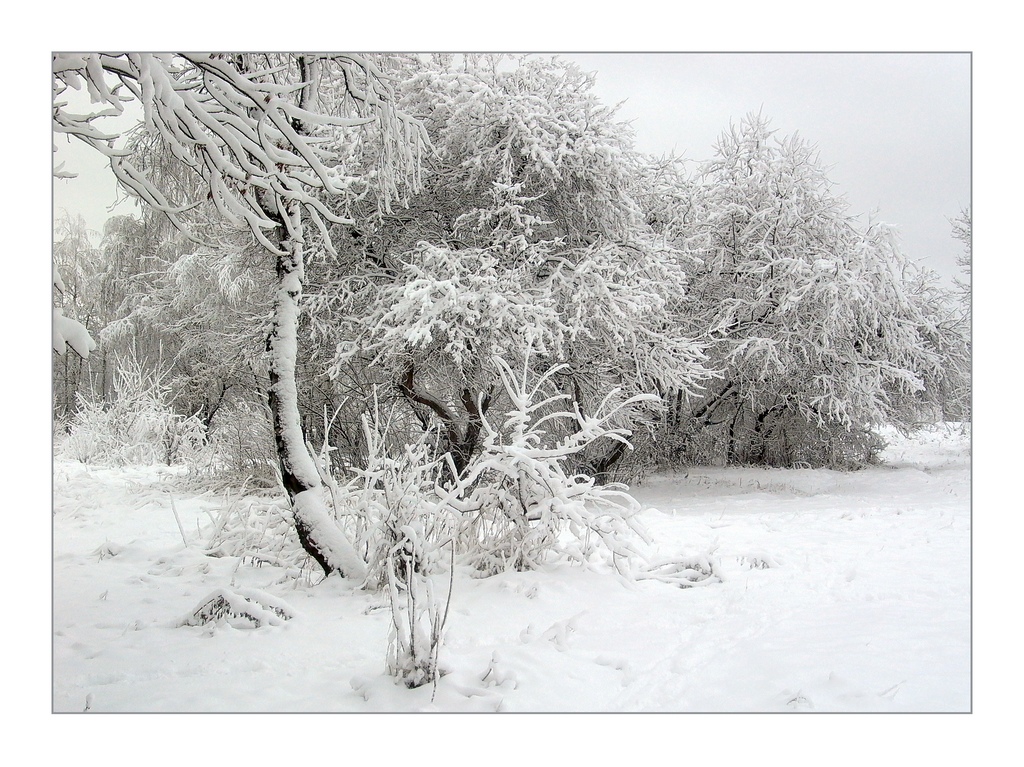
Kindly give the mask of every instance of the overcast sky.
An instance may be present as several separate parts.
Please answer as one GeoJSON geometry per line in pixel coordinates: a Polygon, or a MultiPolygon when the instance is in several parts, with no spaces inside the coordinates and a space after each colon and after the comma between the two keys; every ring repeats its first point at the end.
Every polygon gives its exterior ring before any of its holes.
{"type": "MultiPolygon", "coordinates": [[[[877,213],[877,218],[899,227],[905,252],[949,278],[955,273],[960,244],[951,238],[949,220],[971,203],[971,60],[969,54],[773,54],[615,53],[611,54],[562,54],[596,75],[596,92],[608,104],[623,102],[618,115],[632,122],[638,149],[659,154],[674,152],[696,161],[710,158],[720,132],[750,112],[761,111],[781,135],[798,132],[817,147],[837,190],[848,198],[851,214],[877,213]]],[[[64,209],[84,216],[91,227],[100,230],[114,196],[114,183],[102,159],[85,151],[67,152],[64,138],[57,139],[61,157],[82,176],[77,181],[54,181],[55,213],[64,209]]]]}
{"type": "Polygon", "coordinates": [[[749,112],[761,111],[782,136],[797,132],[819,148],[821,162],[830,168],[829,177],[849,201],[851,214],[877,213],[877,219],[898,226],[905,252],[946,276],[955,275],[960,244],[951,238],[949,221],[971,203],[971,59],[969,54],[809,54],[644,53],[638,54],[577,54],[565,55],[596,75],[596,90],[606,103],[624,102],[618,114],[633,123],[638,149],[656,153],[677,152],[695,161],[710,159],[720,133],[749,112]]]}

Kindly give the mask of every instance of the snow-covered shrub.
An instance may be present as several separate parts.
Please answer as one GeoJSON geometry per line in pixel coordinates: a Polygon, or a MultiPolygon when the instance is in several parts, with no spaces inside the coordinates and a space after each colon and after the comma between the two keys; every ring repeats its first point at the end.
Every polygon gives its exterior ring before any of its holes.
{"type": "Polygon", "coordinates": [[[609,407],[616,392],[608,394],[594,416],[584,416],[575,403],[570,410],[557,407],[571,397],[563,393],[537,398],[560,368],[553,368],[530,385],[526,372],[518,376],[502,359],[495,359],[505,392],[512,403],[500,428],[483,418],[483,448],[454,487],[444,494],[447,501],[464,514],[460,538],[468,561],[485,573],[536,567],[559,557],[585,565],[598,549],[607,552],[621,571],[638,552],[634,541],[646,539],[634,518],[639,507],[620,484],[597,485],[593,477],[567,471],[568,460],[602,437],[628,444],[628,431],[608,425],[619,409],[652,397],[638,396],[609,407]]]}
{"type": "Polygon", "coordinates": [[[223,504],[211,518],[210,524],[204,528],[202,538],[208,555],[219,557],[239,557],[243,562],[257,567],[267,563],[286,568],[293,573],[301,573],[309,563],[309,558],[299,542],[291,512],[285,499],[281,497],[268,497],[264,494],[251,493],[246,486],[234,491],[225,491],[223,504]]]}
{"type": "Polygon", "coordinates": [[[235,628],[247,629],[268,626],[279,626],[294,617],[294,612],[288,604],[271,595],[256,589],[229,590],[224,588],[218,588],[202,600],[198,606],[179,623],[180,627],[223,623],[235,628]]]}
{"type": "Polygon", "coordinates": [[[397,457],[389,457],[383,433],[364,418],[364,434],[369,456],[366,469],[355,469],[355,478],[335,492],[336,509],[361,517],[365,532],[361,539],[370,567],[369,584],[378,585],[386,581],[388,562],[410,525],[424,524],[422,529],[436,531],[435,540],[455,535],[458,558],[486,575],[513,569],[529,569],[560,559],[583,564],[590,562],[597,551],[603,550],[620,569],[639,553],[634,544],[646,537],[634,518],[639,508],[621,484],[598,484],[592,476],[573,470],[584,450],[600,440],[629,444],[627,430],[609,425],[622,408],[655,399],[651,394],[621,400],[611,391],[593,416],[584,416],[568,394],[551,392],[558,366],[530,382],[529,363],[519,375],[501,358],[493,358],[509,405],[504,410],[504,423],[496,424],[483,415],[481,448],[461,473],[457,471],[449,454],[436,458],[436,447],[424,440],[406,446],[397,457]],[[441,520],[454,520],[449,534],[448,523],[441,520]]]}
{"type": "Polygon", "coordinates": [[[387,554],[387,589],[392,617],[387,663],[388,671],[411,688],[435,682],[439,674],[438,655],[442,641],[442,634],[449,610],[454,570],[454,541],[451,534],[451,514],[438,514],[432,503],[414,503],[405,506],[403,518],[393,517],[389,531],[396,540],[387,554]]]}
{"type": "Polygon", "coordinates": [[[363,530],[361,544],[368,556],[369,565],[367,585],[386,589],[392,616],[386,669],[410,688],[434,682],[438,674],[438,657],[450,599],[458,521],[456,512],[438,496],[436,489],[442,466],[423,441],[407,445],[396,458],[388,454],[386,437],[376,423],[364,416],[362,426],[368,455],[366,468],[355,470],[353,479],[345,485],[331,487],[336,514],[356,516],[363,530]]]}
{"type": "Polygon", "coordinates": [[[130,359],[120,359],[113,380],[114,397],[111,402],[80,399],[80,408],[71,419],[69,432],[61,447],[64,455],[82,462],[116,465],[165,463],[170,464],[189,462],[204,446],[206,429],[198,418],[176,414],[169,404],[168,389],[158,374],[145,370],[140,362],[130,359]]]}
{"type": "Polygon", "coordinates": [[[616,442],[631,449],[628,430],[613,425],[621,409],[657,399],[652,395],[640,395],[621,400],[615,390],[608,392],[593,416],[585,416],[566,393],[547,394],[560,368],[555,367],[531,383],[528,362],[520,375],[502,360],[496,358],[505,395],[511,403],[499,428],[483,417],[483,449],[457,481],[434,488],[444,503],[460,512],[459,545],[460,559],[485,575],[512,569],[528,569],[563,562],[585,566],[608,565],[629,579],[655,579],[681,587],[720,580],[714,561],[708,557],[652,561],[646,546],[650,542],[637,517],[640,508],[624,486],[612,483],[598,484],[593,476],[571,469],[580,465],[579,455],[599,440],[616,442]]]}
{"type": "Polygon", "coordinates": [[[368,461],[346,485],[332,488],[336,515],[357,518],[363,530],[359,545],[369,563],[367,585],[386,589],[393,615],[387,669],[411,688],[436,680],[438,653],[451,594],[452,570],[457,559],[484,574],[537,567],[560,560],[589,565],[602,550],[620,572],[629,574],[639,553],[635,543],[647,539],[634,518],[639,506],[618,484],[597,485],[592,477],[570,472],[569,461],[598,439],[627,442],[628,431],[608,425],[620,409],[652,397],[635,397],[619,402],[612,391],[594,416],[583,416],[576,404],[565,410],[566,393],[547,394],[557,367],[531,382],[528,363],[519,376],[501,358],[494,358],[509,405],[499,426],[482,417],[482,449],[460,473],[449,453],[440,456],[426,438],[389,453],[386,431],[364,416],[363,429],[368,461]]]}

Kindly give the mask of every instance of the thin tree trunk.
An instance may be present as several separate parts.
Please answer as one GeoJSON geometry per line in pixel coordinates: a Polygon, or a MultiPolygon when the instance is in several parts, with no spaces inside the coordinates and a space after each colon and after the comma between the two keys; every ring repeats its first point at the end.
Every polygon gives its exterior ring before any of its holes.
{"type": "Polygon", "coordinates": [[[301,426],[296,383],[296,367],[300,305],[304,271],[302,244],[296,236],[302,232],[298,205],[293,205],[284,213],[291,218],[291,235],[284,226],[279,227],[280,248],[286,252],[277,259],[277,291],[275,297],[272,323],[267,345],[270,358],[268,396],[283,484],[292,503],[295,526],[302,546],[318,563],[327,575],[336,572],[344,576],[363,578],[366,571],[365,564],[327,509],[319,472],[307,448],[301,426]]]}
{"type": "Polygon", "coordinates": [[[455,458],[455,465],[460,475],[466,470],[473,456],[479,450],[480,436],[483,425],[483,418],[489,407],[491,397],[490,392],[483,393],[478,400],[469,389],[465,388],[462,392],[461,397],[463,405],[468,415],[468,420],[464,435],[457,448],[455,458]]]}
{"type": "Polygon", "coordinates": [[[742,411],[742,406],[738,406],[730,422],[728,430],[728,443],[726,460],[728,465],[734,465],[740,463],[740,456],[736,431],[736,426],[742,411]]]}
{"type": "Polygon", "coordinates": [[[753,433],[751,463],[762,464],[767,463],[768,453],[768,441],[772,435],[775,424],[769,425],[769,418],[774,415],[783,412],[785,404],[777,404],[761,413],[757,418],[753,433]]]}

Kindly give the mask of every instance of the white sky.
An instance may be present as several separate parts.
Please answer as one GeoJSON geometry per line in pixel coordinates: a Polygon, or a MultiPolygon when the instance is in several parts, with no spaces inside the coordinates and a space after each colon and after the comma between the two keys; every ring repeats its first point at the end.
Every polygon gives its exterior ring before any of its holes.
{"type": "Polygon", "coordinates": [[[898,227],[906,254],[947,276],[955,275],[960,244],[951,238],[949,221],[971,203],[971,58],[969,54],[802,54],[651,53],[645,54],[567,54],[585,70],[596,72],[596,90],[607,104],[622,102],[619,115],[633,122],[638,148],[655,153],[677,152],[694,161],[709,159],[721,132],[750,112],[762,111],[781,135],[799,133],[819,149],[821,162],[831,169],[828,175],[850,204],[850,214],[865,216],[877,211],[877,218],[898,227]]]}
{"type": "MultiPolygon", "coordinates": [[[[55,220],[66,211],[73,216],[82,216],[89,227],[98,233],[102,231],[104,222],[113,214],[134,214],[139,207],[121,191],[109,167],[108,159],[79,140],[63,134],[54,134],[53,143],[56,153],[53,160],[54,167],[63,162],[63,170],[77,174],[73,179],[53,179],[53,212],[55,220]]],[[[116,118],[106,118],[97,122],[97,126],[103,130],[113,133],[129,128],[143,118],[141,107],[136,114],[116,118]]],[[[69,108],[86,115],[96,109],[84,94],[68,89],[61,98],[69,102],[69,108]]],[[[94,240],[99,243],[97,235],[94,240]]]]}
{"type": "MultiPolygon", "coordinates": [[[[782,135],[798,132],[818,147],[822,162],[831,168],[829,175],[850,203],[852,215],[876,213],[878,218],[898,227],[906,253],[948,278],[955,274],[960,244],[951,238],[949,220],[971,203],[971,57],[967,54],[843,54],[607,53],[603,54],[562,54],[597,75],[596,91],[606,104],[623,102],[618,115],[634,124],[638,149],[659,154],[675,152],[695,161],[709,159],[720,132],[749,112],[761,110],[782,135]]],[[[58,138],[59,157],[82,176],[77,181],[54,181],[55,214],[65,210],[84,217],[91,228],[100,230],[115,196],[115,186],[102,158],[58,138]]],[[[115,212],[130,212],[133,206],[127,203],[115,212]]]]}

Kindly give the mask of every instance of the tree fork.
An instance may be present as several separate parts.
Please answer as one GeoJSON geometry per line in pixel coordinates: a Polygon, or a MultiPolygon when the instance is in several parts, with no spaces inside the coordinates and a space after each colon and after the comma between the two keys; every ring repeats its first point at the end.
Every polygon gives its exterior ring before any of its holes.
{"type": "MultiPolygon", "coordinates": [[[[410,362],[402,377],[397,383],[397,388],[410,403],[418,404],[428,408],[439,418],[444,426],[450,454],[455,467],[456,475],[461,475],[468,466],[471,459],[479,444],[482,427],[482,417],[488,409],[491,399],[490,391],[481,395],[479,402],[468,388],[463,389],[460,396],[461,402],[467,414],[468,419],[464,433],[460,434],[456,417],[444,405],[434,398],[416,391],[414,366],[410,362]]],[[[420,415],[414,406],[412,411],[420,415]]]]}

